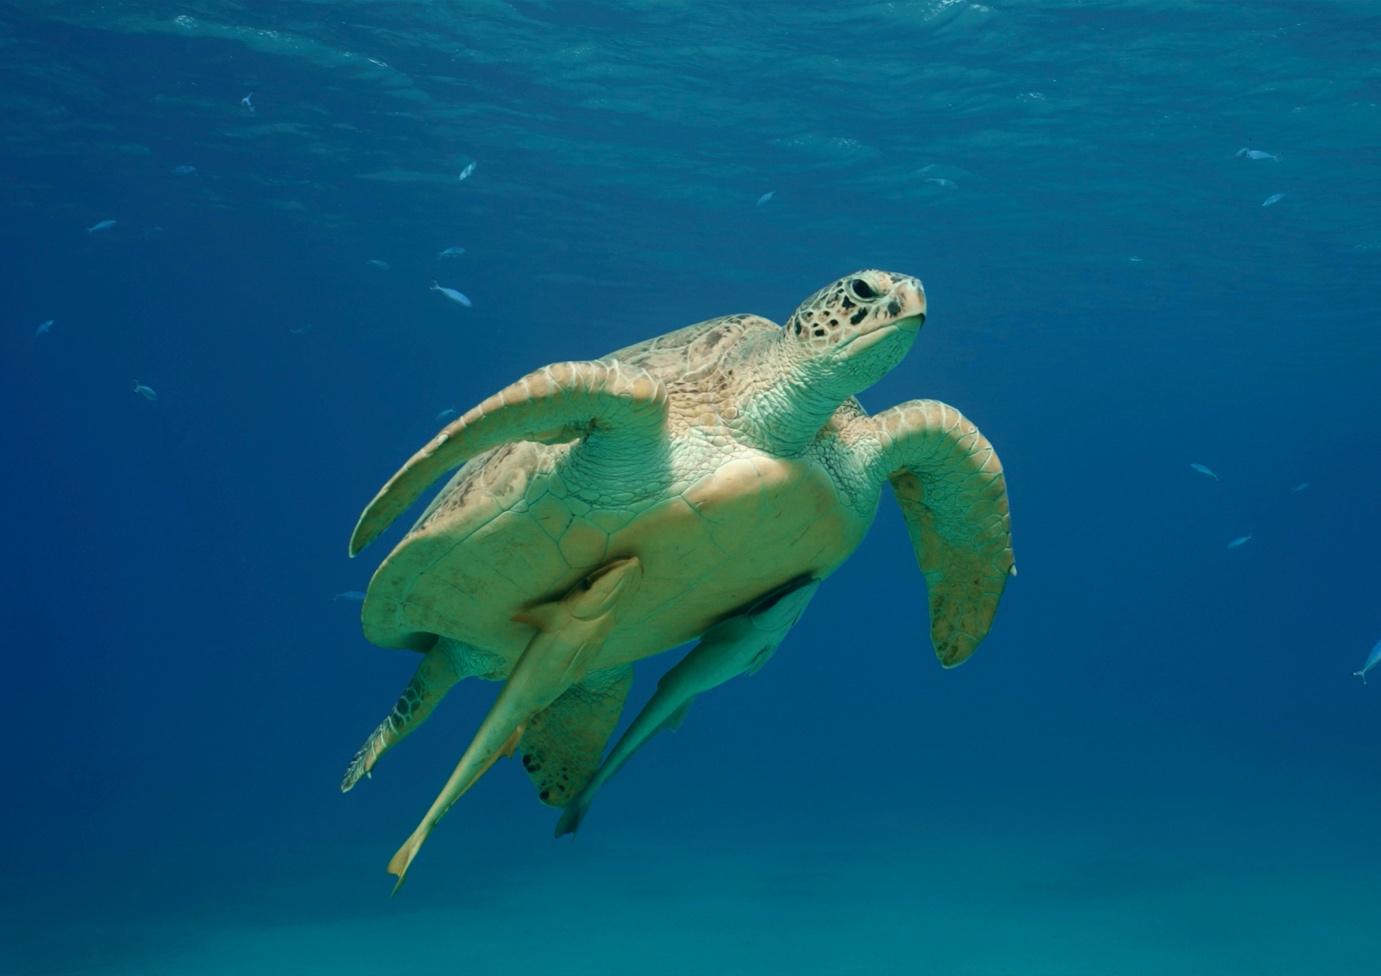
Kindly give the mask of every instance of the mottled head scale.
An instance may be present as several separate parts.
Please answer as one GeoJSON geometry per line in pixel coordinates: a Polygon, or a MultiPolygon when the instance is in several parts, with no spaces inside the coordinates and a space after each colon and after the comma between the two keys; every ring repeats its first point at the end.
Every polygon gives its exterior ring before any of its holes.
{"type": "Polygon", "coordinates": [[[907,352],[925,318],[926,300],[921,282],[914,277],[876,270],[861,270],[833,282],[806,299],[788,319],[784,327],[784,341],[802,359],[850,376],[865,386],[872,384],[899,362],[907,352]]]}

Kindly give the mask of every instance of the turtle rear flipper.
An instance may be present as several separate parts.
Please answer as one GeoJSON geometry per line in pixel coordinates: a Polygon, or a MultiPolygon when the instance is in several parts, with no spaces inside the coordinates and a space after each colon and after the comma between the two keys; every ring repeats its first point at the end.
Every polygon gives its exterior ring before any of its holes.
{"type": "Polygon", "coordinates": [[[633,672],[629,665],[594,672],[581,683],[574,685],[552,704],[529,720],[519,746],[523,764],[542,802],[552,806],[564,806],[585,787],[597,769],[606,744],[619,720],[623,705],[632,683],[633,672]]]}
{"type": "Polygon", "coordinates": [[[425,654],[413,677],[389,713],[370,735],[352,759],[341,782],[341,792],[348,792],[363,778],[369,775],[381,756],[424,722],[446,694],[460,679],[492,672],[496,663],[492,655],[457,641],[444,640],[439,642],[425,654]]]}

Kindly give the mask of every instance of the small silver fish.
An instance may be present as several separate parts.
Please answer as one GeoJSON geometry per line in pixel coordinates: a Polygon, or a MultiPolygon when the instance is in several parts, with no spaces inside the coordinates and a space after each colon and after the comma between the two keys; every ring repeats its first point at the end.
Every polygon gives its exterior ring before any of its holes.
{"type": "Polygon", "coordinates": [[[244,107],[251,113],[255,113],[255,108],[252,102],[252,97],[254,93],[252,91],[240,100],[240,104],[244,107]]]}
{"type": "Polygon", "coordinates": [[[141,383],[137,380],[133,382],[133,392],[138,395],[149,401],[158,401],[158,395],[156,391],[150,387],[141,383]]]}
{"type": "Polygon", "coordinates": [[[333,597],[333,602],[341,601],[362,602],[366,596],[364,592],[356,590],[348,590],[337,593],[333,597]]]}
{"type": "Polygon", "coordinates": [[[436,413],[434,420],[437,422],[448,420],[456,416],[458,412],[456,408],[446,408],[436,413]]]}
{"type": "Polygon", "coordinates": [[[447,258],[457,257],[466,253],[465,247],[454,246],[448,247],[438,253],[438,258],[442,259],[447,258]]]}
{"type": "Polygon", "coordinates": [[[1200,463],[1190,463],[1189,466],[1195,471],[1211,478],[1216,481],[1220,480],[1219,476],[1208,467],[1200,463]]]}
{"type": "Polygon", "coordinates": [[[195,174],[198,170],[194,165],[186,164],[175,165],[171,170],[172,174],[182,176],[195,174]]]}
{"type": "Polygon", "coordinates": [[[298,327],[289,327],[288,332],[293,335],[304,335],[310,332],[313,327],[309,322],[308,324],[298,327]]]}
{"type": "Polygon", "coordinates": [[[379,259],[371,258],[365,262],[370,266],[383,271],[387,271],[391,269],[391,265],[389,263],[379,259]]]}
{"type": "Polygon", "coordinates": [[[49,333],[55,320],[47,320],[38,325],[35,331],[35,336],[41,336],[49,333]]]}
{"type": "Polygon", "coordinates": [[[1235,538],[1228,543],[1226,547],[1228,549],[1235,549],[1240,547],[1250,541],[1254,537],[1249,534],[1247,535],[1235,538]]]}
{"type": "Polygon", "coordinates": [[[1144,259],[1139,256],[1132,255],[1134,256],[1129,256],[1128,261],[1131,263],[1143,263],[1144,259]]]}
{"type": "Polygon", "coordinates": [[[477,164],[474,160],[463,168],[458,177],[458,181],[463,182],[473,174],[476,168],[477,164]]]}
{"type": "Polygon", "coordinates": [[[1291,489],[1292,493],[1301,493],[1309,489],[1311,486],[1310,482],[1305,481],[1298,484],[1291,489]]]}
{"type": "Polygon", "coordinates": [[[955,182],[949,179],[940,177],[926,177],[925,182],[937,185],[943,188],[953,188],[957,186],[955,182]]]}
{"type": "Polygon", "coordinates": [[[1371,651],[1364,664],[1361,670],[1352,673],[1356,676],[1362,678],[1364,685],[1366,682],[1366,674],[1371,670],[1381,663],[1381,641],[1378,641],[1371,651]]]}
{"type": "Polygon", "coordinates": [[[1278,161],[1278,155],[1259,150],[1244,147],[1236,152],[1235,157],[1244,157],[1250,160],[1267,160],[1278,161]]]}
{"type": "Polygon", "coordinates": [[[434,280],[429,289],[440,293],[449,300],[466,308],[472,307],[472,302],[467,296],[457,290],[441,286],[434,280]]]}
{"type": "Polygon", "coordinates": [[[755,206],[760,207],[764,205],[773,199],[775,195],[775,191],[768,191],[760,196],[757,200],[755,206]]]}
{"type": "Polygon", "coordinates": [[[100,232],[108,230],[116,225],[117,221],[113,219],[106,219],[97,222],[86,229],[88,234],[100,232]]]}
{"type": "Polygon", "coordinates": [[[1284,193],[1276,193],[1266,198],[1261,205],[1263,207],[1268,207],[1273,205],[1284,199],[1285,195],[1284,193]]]}

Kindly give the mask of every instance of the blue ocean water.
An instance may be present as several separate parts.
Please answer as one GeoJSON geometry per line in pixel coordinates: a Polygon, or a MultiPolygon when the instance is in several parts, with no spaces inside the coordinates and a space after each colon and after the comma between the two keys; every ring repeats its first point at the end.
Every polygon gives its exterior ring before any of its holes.
{"type": "MultiPolygon", "coordinates": [[[[1381,634],[1381,338],[1381,13],[1372,2],[1213,3],[1202,0],[820,3],[656,2],[202,3],[7,3],[0,7],[0,282],[5,532],[5,800],[0,806],[0,973],[931,973],[958,976],[1373,973],[1381,963],[1379,688],[1351,677],[1381,634]],[[558,839],[517,762],[500,763],[441,823],[397,898],[383,869],[444,781],[498,686],[468,681],[356,791],[339,794],[340,771],[407,681],[416,657],[366,643],[353,599],[399,532],[350,561],[345,542],[365,501],[443,422],[535,366],[590,357],[709,316],[752,311],[779,322],[824,283],[864,266],[917,274],[926,284],[930,318],[906,361],[860,398],[870,411],[918,396],[949,401],[982,427],[1005,462],[1018,567],[989,638],[964,667],[942,672],[929,649],[924,590],[896,504],[885,494],[874,528],[766,668],[701,698],[679,731],[657,737],[605,788],[576,840],[558,839]],[[464,309],[428,290],[434,279],[471,297],[464,309]]],[[[630,715],[676,654],[641,663],[630,715]]]]}

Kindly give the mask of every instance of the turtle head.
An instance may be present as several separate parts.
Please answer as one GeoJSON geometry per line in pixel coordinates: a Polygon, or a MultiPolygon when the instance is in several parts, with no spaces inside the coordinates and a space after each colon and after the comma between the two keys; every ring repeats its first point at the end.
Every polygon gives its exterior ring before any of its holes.
{"type": "Polygon", "coordinates": [[[860,270],[826,286],[804,301],[786,322],[782,338],[790,353],[809,373],[832,386],[838,383],[847,396],[871,386],[900,362],[910,348],[926,316],[926,297],[920,281],[914,277],[876,270],[860,270]]]}

